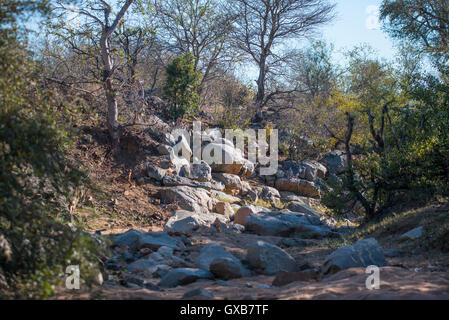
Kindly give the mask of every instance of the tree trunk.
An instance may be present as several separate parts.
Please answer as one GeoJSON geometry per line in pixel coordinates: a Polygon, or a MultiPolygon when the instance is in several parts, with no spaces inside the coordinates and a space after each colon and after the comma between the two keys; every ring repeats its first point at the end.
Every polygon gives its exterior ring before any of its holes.
{"type": "Polygon", "coordinates": [[[257,85],[258,89],[256,99],[256,105],[259,110],[263,107],[265,95],[265,88],[266,68],[266,59],[265,57],[261,57],[259,65],[259,76],[257,81],[257,85]]]}

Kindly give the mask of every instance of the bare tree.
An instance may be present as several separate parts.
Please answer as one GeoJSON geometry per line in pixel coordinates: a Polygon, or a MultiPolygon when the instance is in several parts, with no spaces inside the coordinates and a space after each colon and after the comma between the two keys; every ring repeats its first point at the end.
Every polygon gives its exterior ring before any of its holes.
{"type": "Polygon", "coordinates": [[[81,0],[76,3],[76,9],[72,6],[68,5],[67,1],[61,0],[57,0],[54,9],[58,13],[60,19],[67,19],[70,14],[75,12],[80,18],[83,25],[77,31],[72,28],[67,29],[68,33],[64,35],[66,41],[72,45],[72,49],[76,51],[84,51],[72,41],[75,36],[90,37],[98,47],[102,74],[101,80],[107,103],[107,124],[110,136],[113,143],[113,148],[117,146],[120,135],[120,126],[118,120],[118,103],[116,89],[114,85],[114,74],[121,64],[114,56],[115,47],[114,44],[114,34],[123,20],[130,7],[137,1],[133,0],[113,1],[107,1],[81,0]]]}
{"type": "Polygon", "coordinates": [[[316,28],[332,20],[334,5],[327,0],[228,0],[230,9],[237,17],[235,25],[234,38],[239,48],[257,65],[259,72],[257,86],[256,106],[260,108],[276,95],[286,93],[278,89],[270,93],[267,100],[266,93],[267,76],[273,71],[273,67],[284,61],[288,58],[288,54],[281,53],[280,46],[285,45],[286,40],[299,39],[309,36],[316,28]]]}
{"type": "Polygon", "coordinates": [[[195,71],[200,71],[202,76],[202,81],[199,87],[201,92],[207,82],[215,78],[216,72],[223,69],[223,65],[234,60],[235,53],[229,41],[232,27],[233,17],[227,13],[224,9],[221,2],[216,0],[162,0],[156,7],[161,26],[164,31],[165,39],[171,50],[181,54],[189,52],[195,57],[195,71]]]}

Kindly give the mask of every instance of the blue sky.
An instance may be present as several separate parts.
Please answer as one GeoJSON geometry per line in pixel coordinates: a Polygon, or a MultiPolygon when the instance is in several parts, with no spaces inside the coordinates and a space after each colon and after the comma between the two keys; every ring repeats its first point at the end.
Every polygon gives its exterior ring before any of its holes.
{"type": "MultiPolygon", "coordinates": [[[[387,34],[380,30],[380,26],[375,23],[377,20],[376,13],[383,0],[336,0],[336,17],[334,21],[318,30],[321,34],[321,38],[334,44],[335,48],[335,54],[334,58],[336,63],[343,64],[345,63],[343,52],[347,51],[357,46],[364,44],[370,45],[376,52],[379,58],[384,58],[389,60],[393,59],[396,52],[392,41],[387,34]]],[[[238,77],[245,82],[254,85],[254,81],[257,77],[257,70],[254,66],[246,65],[241,67],[237,73],[238,77]]],[[[302,42],[295,45],[298,49],[307,44],[302,42]]]]}

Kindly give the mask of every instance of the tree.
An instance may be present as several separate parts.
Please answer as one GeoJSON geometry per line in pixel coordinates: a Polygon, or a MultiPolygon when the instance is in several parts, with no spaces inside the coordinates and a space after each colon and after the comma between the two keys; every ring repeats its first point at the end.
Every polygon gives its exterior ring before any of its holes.
{"type": "Polygon", "coordinates": [[[449,66],[449,2],[446,0],[384,0],[381,6],[380,17],[384,24],[384,28],[395,38],[411,42],[433,56],[437,65],[440,70],[445,69],[447,73],[449,66]]]}
{"type": "Polygon", "coordinates": [[[171,50],[178,54],[184,54],[188,53],[192,54],[195,59],[194,70],[201,73],[202,79],[198,89],[200,94],[207,82],[217,77],[217,72],[227,64],[235,60],[235,53],[230,42],[230,33],[232,29],[233,17],[225,11],[221,2],[216,0],[164,0],[157,5],[157,9],[159,20],[165,35],[165,40],[171,50]]]}
{"type": "Polygon", "coordinates": [[[72,40],[77,37],[91,37],[92,44],[98,48],[102,73],[101,80],[107,103],[107,125],[112,142],[114,148],[117,147],[120,136],[121,127],[118,120],[118,112],[119,114],[117,95],[117,89],[114,84],[114,75],[120,64],[117,58],[114,54],[116,50],[114,38],[114,32],[116,32],[133,3],[142,7],[143,3],[133,0],[119,1],[113,4],[107,1],[81,0],[77,2],[77,8],[75,9],[63,0],[56,0],[55,11],[60,13],[59,18],[62,22],[57,25],[56,28],[64,26],[64,21],[68,19],[68,15],[74,12],[80,16],[84,25],[77,30],[70,28],[66,28],[67,35],[60,31],[57,34],[62,37],[76,50],[84,53],[90,56],[90,52],[86,52],[72,40]]]}
{"type": "Polygon", "coordinates": [[[184,116],[185,114],[195,110],[198,104],[198,99],[197,89],[200,83],[201,79],[199,72],[195,70],[195,59],[192,54],[187,53],[174,59],[166,69],[167,77],[164,89],[164,94],[169,104],[169,112],[173,118],[178,118],[184,116]]]}
{"type": "Polygon", "coordinates": [[[308,36],[318,27],[332,20],[334,6],[326,0],[230,0],[229,5],[236,17],[235,28],[233,35],[239,49],[257,65],[258,70],[256,106],[262,107],[275,95],[285,93],[280,90],[271,93],[267,100],[266,91],[267,75],[273,72],[275,66],[285,61],[290,55],[281,52],[280,47],[286,44],[286,40],[300,39],[308,36]]]}

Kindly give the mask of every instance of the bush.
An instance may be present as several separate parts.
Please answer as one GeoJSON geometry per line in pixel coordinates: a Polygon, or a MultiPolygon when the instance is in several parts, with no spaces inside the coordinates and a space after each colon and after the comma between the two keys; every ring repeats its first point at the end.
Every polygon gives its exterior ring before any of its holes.
{"type": "Polygon", "coordinates": [[[189,52],[176,58],[170,63],[166,70],[167,78],[164,87],[164,96],[169,105],[169,115],[176,119],[182,117],[186,114],[190,114],[198,110],[199,96],[197,92],[200,81],[200,76],[199,72],[195,71],[195,59],[189,52]]]}

